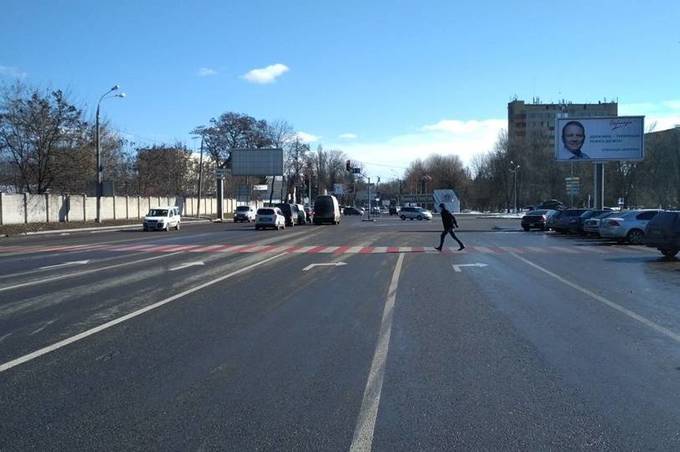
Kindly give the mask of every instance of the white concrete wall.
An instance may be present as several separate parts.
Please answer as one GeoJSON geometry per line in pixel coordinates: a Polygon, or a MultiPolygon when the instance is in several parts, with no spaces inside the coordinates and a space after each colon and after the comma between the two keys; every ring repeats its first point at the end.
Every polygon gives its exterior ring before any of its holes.
{"type": "MultiPolygon", "coordinates": [[[[96,197],[88,197],[81,195],[52,195],[10,194],[0,193],[0,224],[22,224],[26,222],[71,222],[94,221],[96,217],[96,197]]],[[[165,206],[178,206],[183,216],[195,216],[199,214],[197,198],[169,197],[101,197],[101,215],[103,220],[120,219],[137,219],[143,217],[152,207],[165,206]]],[[[201,203],[200,215],[217,215],[217,200],[213,198],[202,198],[201,203]]],[[[226,198],[223,204],[224,215],[233,214],[236,204],[235,200],[226,198]]]]}
{"type": "Polygon", "coordinates": [[[127,219],[128,216],[126,202],[127,197],[115,196],[114,199],[114,209],[115,219],[127,219]]]}
{"type": "Polygon", "coordinates": [[[24,195],[10,194],[2,194],[2,200],[1,204],[2,208],[2,220],[3,224],[21,224],[25,222],[24,199],[24,195]]]}
{"type": "Polygon", "coordinates": [[[81,222],[85,220],[84,215],[84,200],[85,198],[81,195],[70,195],[67,200],[67,208],[68,214],[67,221],[72,222],[81,222]]]}
{"type": "Polygon", "coordinates": [[[30,223],[47,222],[46,207],[46,200],[45,195],[31,194],[26,194],[25,202],[26,204],[26,222],[30,223]]]}
{"type": "Polygon", "coordinates": [[[48,209],[48,213],[47,217],[49,222],[56,222],[65,221],[66,214],[65,209],[66,202],[61,195],[45,195],[47,201],[48,209]]]}

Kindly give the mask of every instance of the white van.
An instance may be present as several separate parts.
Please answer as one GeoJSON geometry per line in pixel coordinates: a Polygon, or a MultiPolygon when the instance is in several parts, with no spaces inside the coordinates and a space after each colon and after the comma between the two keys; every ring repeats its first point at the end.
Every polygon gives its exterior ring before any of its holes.
{"type": "Polygon", "coordinates": [[[179,212],[179,208],[175,206],[170,207],[159,207],[151,208],[143,220],[143,231],[156,230],[161,230],[168,231],[172,228],[180,230],[181,217],[179,212]]]}

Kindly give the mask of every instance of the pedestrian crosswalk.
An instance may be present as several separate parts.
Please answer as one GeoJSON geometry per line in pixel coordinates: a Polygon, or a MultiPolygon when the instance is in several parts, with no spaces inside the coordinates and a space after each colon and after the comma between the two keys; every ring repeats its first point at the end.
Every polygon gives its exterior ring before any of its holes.
{"type": "MultiPolygon", "coordinates": [[[[0,254],[60,253],[69,252],[79,253],[91,251],[167,253],[185,252],[190,253],[266,253],[325,254],[337,255],[346,254],[396,254],[400,253],[441,254],[432,247],[412,246],[387,246],[321,245],[294,246],[276,245],[238,244],[186,245],[179,244],[157,245],[159,244],[111,245],[91,244],[93,245],[49,246],[6,246],[0,247],[0,254]]],[[[463,250],[459,252],[457,247],[444,247],[442,253],[467,254],[484,254],[488,255],[513,253],[520,254],[541,254],[564,255],[587,254],[617,254],[628,252],[656,252],[655,250],[641,246],[581,246],[481,246],[469,245],[463,250]]]]}

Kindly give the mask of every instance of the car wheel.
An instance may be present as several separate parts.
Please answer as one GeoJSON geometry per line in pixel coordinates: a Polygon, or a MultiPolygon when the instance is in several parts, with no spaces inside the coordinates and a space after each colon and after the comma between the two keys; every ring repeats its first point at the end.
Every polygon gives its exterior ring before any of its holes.
{"type": "Polygon", "coordinates": [[[422,216],[418,215],[417,218],[418,221],[422,221],[423,217],[422,219],[422,216]]]}
{"type": "Polygon", "coordinates": [[[676,249],[660,249],[661,253],[666,257],[671,258],[676,256],[680,250],[680,249],[674,248],[676,249]]]}
{"type": "Polygon", "coordinates": [[[644,232],[638,229],[632,229],[627,235],[627,239],[630,243],[634,245],[638,245],[641,244],[644,236],[644,232]]]}
{"type": "Polygon", "coordinates": [[[403,214],[400,218],[401,218],[403,222],[404,220],[405,222],[406,218],[403,214]]]}

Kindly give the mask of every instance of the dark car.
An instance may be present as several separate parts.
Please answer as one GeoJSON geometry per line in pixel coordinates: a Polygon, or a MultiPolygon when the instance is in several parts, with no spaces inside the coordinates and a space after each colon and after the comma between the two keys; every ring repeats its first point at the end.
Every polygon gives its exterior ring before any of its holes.
{"type": "Polygon", "coordinates": [[[343,215],[359,215],[359,216],[363,215],[363,211],[360,210],[360,209],[353,207],[345,207],[343,210],[343,215]]]}
{"type": "Polygon", "coordinates": [[[521,224],[522,228],[526,231],[528,231],[533,228],[543,230],[547,230],[547,220],[550,215],[549,210],[540,209],[536,210],[533,210],[527,213],[522,217],[521,224]]]}
{"type": "Polygon", "coordinates": [[[297,207],[291,204],[285,203],[281,203],[276,205],[281,211],[285,218],[285,226],[294,226],[297,222],[298,215],[297,211],[297,207]]]}
{"type": "Polygon", "coordinates": [[[592,209],[586,211],[582,214],[580,216],[576,227],[576,231],[569,231],[572,232],[576,232],[582,235],[586,235],[587,233],[584,228],[585,222],[591,218],[595,218],[603,214],[603,213],[607,213],[611,212],[611,209],[607,209],[601,210],[592,209]]]}
{"type": "Polygon", "coordinates": [[[588,209],[566,209],[568,210],[563,210],[557,219],[555,224],[552,228],[554,231],[562,233],[574,233],[578,230],[579,218],[588,209]]]}
{"type": "Polygon", "coordinates": [[[656,248],[666,257],[673,257],[680,252],[680,211],[661,211],[650,220],[646,226],[643,241],[646,246],[656,248]]]}
{"type": "Polygon", "coordinates": [[[389,207],[389,215],[398,215],[400,210],[399,206],[394,205],[389,207]]]}

